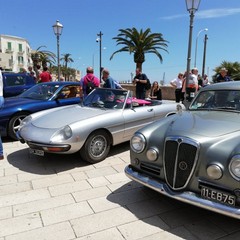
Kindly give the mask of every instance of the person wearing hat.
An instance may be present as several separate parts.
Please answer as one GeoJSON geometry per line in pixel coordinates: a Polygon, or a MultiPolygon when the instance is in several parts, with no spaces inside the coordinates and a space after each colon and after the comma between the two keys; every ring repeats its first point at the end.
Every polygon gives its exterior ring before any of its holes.
{"type": "Polygon", "coordinates": [[[220,70],[220,74],[217,76],[216,81],[217,82],[221,82],[232,81],[228,75],[227,74],[228,70],[225,68],[221,68],[220,70]]]}

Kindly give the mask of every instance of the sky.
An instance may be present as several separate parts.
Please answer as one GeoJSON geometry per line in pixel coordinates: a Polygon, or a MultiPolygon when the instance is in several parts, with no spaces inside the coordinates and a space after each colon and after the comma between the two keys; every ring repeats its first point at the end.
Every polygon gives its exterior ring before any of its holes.
{"type": "MultiPolygon", "coordinates": [[[[110,60],[112,53],[121,48],[113,38],[119,34],[119,30],[134,27],[139,30],[150,28],[152,33],[162,33],[164,39],[168,41],[167,52],[159,51],[163,58],[163,62],[154,54],[146,54],[142,68],[152,82],[164,80],[166,85],[180,73],[186,71],[189,39],[190,18],[186,6],[185,0],[43,0],[39,1],[33,0],[0,0],[1,11],[0,16],[0,34],[22,37],[28,41],[32,49],[36,49],[41,46],[46,46],[41,50],[47,50],[57,54],[57,41],[52,28],[57,19],[64,26],[60,40],[60,55],[69,53],[74,62],[69,65],[85,73],[87,66],[94,66],[95,74],[99,77],[99,68],[100,44],[96,41],[98,33],[102,32],[102,66],[109,69],[111,77],[119,81],[130,81],[131,77],[135,72],[136,65],[133,60],[133,54],[122,52],[117,54],[110,60]]],[[[192,33],[191,64],[191,69],[194,65],[196,56],[196,67],[202,72],[204,46],[204,38],[206,33],[208,38],[206,42],[205,72],[211,77],[215,72],[212,70],[224,61],[235,62],[240,62],[240,0],[201,0],[199,8],[194,17],[192,33]]]]}

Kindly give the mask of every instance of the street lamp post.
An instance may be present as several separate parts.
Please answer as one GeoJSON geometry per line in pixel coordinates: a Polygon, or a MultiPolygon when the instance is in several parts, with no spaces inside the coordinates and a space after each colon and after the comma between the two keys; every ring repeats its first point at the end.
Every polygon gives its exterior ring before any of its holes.
{"type": "Polygon", "coordinates": [[[97,33],[98,39],[97,37],[96,42],[99,42],[99,78],[101,82],[102,63],[102,37],[103,33],[100,31],[98,35],[97,33]]]}
{"type": "Polygon", "coordinates": [[[62,33],[63,26],[59,21],[58,19],[55,24],[51,27],[53,27],[54,34],[56,35],[57,39],[57,53],[58,69],[58,81],[60,81],[60,51],[59,42],[60,36],[62,33]]]}
{"type": "Polygon", "coordinates": [[[207,34],[205,34],[204,43],[204,47],[203,58],[202,73],[202,77],[204,77],[205,72],[205,68],[206,54],[206,53],[207,40],[208,40],[207,34]]]}
{"type": "Polygon", "coordinates": [[[196,11],[197,11],[201,0],[184,0],[186,1],[186,5],[188,12],[189,10],[190,16],[189,34],[188,48],[187,63],[186,81],[185,88],[185,94],[186,98],[190,100],[190,96],[189,98],[190,92],[188,88],[189,76],[191,62],[191,58],[192,40],[192,35],[193,25],[194,15],[196,11]]]}
{"type": "Polygon", "coordinates": [[[200,30],[197,35],[196,39],[195,52],[195,56],[194,67],[196,67],[197,55],[198,42],[198,38],[201,32],[206,31],[208,31],[208,28],[206,28],[201,30],[200,30]]]}

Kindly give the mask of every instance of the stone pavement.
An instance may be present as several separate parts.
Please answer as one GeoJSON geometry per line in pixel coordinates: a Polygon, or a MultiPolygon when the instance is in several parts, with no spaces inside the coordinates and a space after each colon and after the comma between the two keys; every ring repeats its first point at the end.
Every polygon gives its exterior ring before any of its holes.
{"type": "Polygon", "coordinates": [[[240,239],[240,221],[220,215],[167,198],[128,179],[124,173],[124,168],[129,162],[129,142],[112,148],[110,155],[105,161],[94,165],[88,164],[80,160],[78,154],[68,156],[52,155],[44,158],[30,155],[27,146],[18,142],[3,140],[5,159],[0,162],[0,240],[109,240],[129,240],[138,239],[151,240],[162,239],[166,240],[175,239],[207,239],[211,240],[216,239],[227,240],[240,239]]]}

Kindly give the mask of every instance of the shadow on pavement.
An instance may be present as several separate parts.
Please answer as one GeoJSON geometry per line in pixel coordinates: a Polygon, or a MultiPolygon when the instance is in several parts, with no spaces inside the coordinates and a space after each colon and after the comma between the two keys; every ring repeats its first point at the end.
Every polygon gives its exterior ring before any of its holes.
{"type": "MultiPolygon", "coordinates": [[[[54,174],[61,172],[67,171],[75,168],[79,168],[89,166],[93,168],[95,167],[91,164],[82,160],[79,153],[71,154],[67,155],[53,154],[47,154],[43,157],[35,155],[29,153],[29,147],[24,149],[18,150],[12,153],[8,154],[7,159],[8,163],[23,171],[35,174],[45,175],[54,174]]],[[[129,143],[124,143],[118,145],[111,148],[109,155],[109,157],[120,153],[129,150],[129,143]]]]}
{"type": "Polygon", "coordinates": [[[172,234],[184,239],[214,239],[216,233],[219,237],[223,237],[240,230],[239,220],[219,214],[172,199],[146,187],[145,187],[134,181],[131,181],[117,189],[107,196],[107,199],[111,202],[115,203],[127,209],[132,213],[140,220],[148,224],[159,228],[172,234]],[[198,236],[196,238],[192,236],[198,236]]]}

